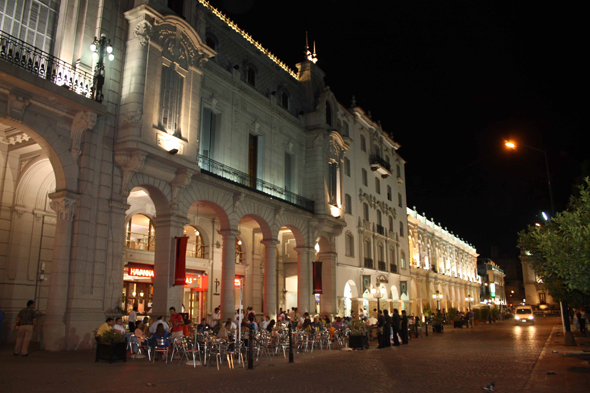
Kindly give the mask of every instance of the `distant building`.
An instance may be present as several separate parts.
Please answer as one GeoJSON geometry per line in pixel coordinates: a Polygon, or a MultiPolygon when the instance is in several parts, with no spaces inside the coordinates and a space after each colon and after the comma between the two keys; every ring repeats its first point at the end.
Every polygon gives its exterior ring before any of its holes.
{"type": "Polygon", "coordinates": [[[433,311],[440,305],[441,309],[457,308],[462,311],[470,307],[466,298],[473,298],[471,305],[480,303],[480,285],[477,273],[477,259],[478,255],[475,248],[432,221],[417,213],[415,209],[408,208],[408,235],[410,254],[410,270],[412,278],[410,290],[412,303],[412,313],[420,316],[427,305],[433,311]],[[438,302],[435,296],[439,297],[438,302]]]}
{"type": "Polygon", "coordinates": [[[478,261],[478,272],[480,276],[482,276],[483,281],[480,295],[483,303],[500,306],[505,306],[506,304],[505,281],[504,283],[505,273],[495,262],[488,258],[483,258],[478,261]]]}
{"type": "Polygon", "coordinates": [[[526,303],[527,305],[538,306],[547,305],[548,307],[557,306],[557,302],[549,294],[544,285],[542,279],[538,277],[530,261],[530,255],[526,255],[526,251],[522,251],[520,257],[522,268],[526,303]]]}

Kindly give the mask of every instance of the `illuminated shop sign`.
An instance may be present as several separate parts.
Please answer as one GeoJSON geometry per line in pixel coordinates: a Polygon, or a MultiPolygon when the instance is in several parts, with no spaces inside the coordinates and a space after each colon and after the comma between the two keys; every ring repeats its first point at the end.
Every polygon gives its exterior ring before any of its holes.
{"type": "Polygon", "coordinates": [[[133,268],[129,268],[129,275],[131,276],[144,277],[149,277],[153,278],[154,276],[154,270],[149,269],[133,268]]]}
{"type": "Polygon", "coordinates": [[[491,297],[495,297],[496,296],[496,292],[495,283],[491,283],[490,286],[490,291],[491,297]]]}

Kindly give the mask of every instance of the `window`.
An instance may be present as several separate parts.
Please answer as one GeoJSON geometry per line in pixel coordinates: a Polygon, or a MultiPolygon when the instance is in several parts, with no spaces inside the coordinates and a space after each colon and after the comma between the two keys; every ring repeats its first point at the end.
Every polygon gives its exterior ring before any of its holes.
{"type": "Polygon", "coordinates": [[[181,138],[180,126],[183,88],[183,78],[173,67],[163,66],[162,71],[160,105],[160,127],[169,134],[181,138]]]}
{"type": "Polygon", "coordinates": [[[351,257],[355,256],[354,255],[354,237],[351,233],[347,233],[345,239],[345,255],[351,257]]]}
{"type": "Polygon", "coordinates": [[[291,192],[293,191],[292,186],[292,155],[286,152],[285,153],[285,163],[284,172],[285,186],[285,190],[291,192]]]}
{"type": "Polygon", "coordinates": [[[345,213],[350,214],[352,214],[352,200],[351,195],[347,194],[345,194],[345,213]]]}
{"type": "Polygon", "coordinates": [[[395,265],[396,265],[395,256],[395,251],[394,249],[390,249],[390,264],[395,265]]]}
{"type": "Polygon", "coordinates": [[[247,69],[247,73],[246,77],[247,83],[254,87],[256,87],[257,70],[256,69],[253,65],[248,65],[247,69]]]}
{"type": "Polygon", "coordinates": [[[406,267],[406,262],[405,255],[404,251],[401,251],[400,260],[400,264],[402,269],[405,269],[406,267]]]}
{"type": "Polygon", "coordinates": [[[401,168],[399,164],[396,165],[397,173],[397,177],[400,178],[401,178],[401,168]]]}
{"type": "Polygon", "coordinates": [[[404,229],[403,222],[400,221],[400,237],[404,237],[404,229]]]}
{"type": "Polygon", "coordinates": [[[211,35],[207,34],[206,39],[206,43],[211,49],[216,50],[217,44],[217,40],[211,35]]]}
{"type": "Polygon", "coordinates": [[[216,130],[218,129],[220,121],[220,115],[215,115],[211,109],[207,107],[203,108],[202,123],[201,141],[200,148],[200,153],[204,156],[210,158],[214,158],[214,154],[216,138],[216,130]]]}
{"type": "Polygon", "coordinates": [[[365,257],[367,258],[371,258],[372,253],[371,252],[371,242],[369,240],[365,240],[365,257]]]}
{"type": "Polygon", "coordinates": [[[369,207],[367,203],[364,203],[363,206],[363,212],[365,221],[369,221],[369,207]]]}
{"type": "Polygon", "coordinates": [[[380,210],[377,210],[377,225],[382,226],[382,214],[380,210]]]}
{"type": "Polygon", "coordinates": [[[366,139],[364,135],[361,135],[361,151],[366,152],[366,139]]]}
{"type": "Polygon", "coordinates": [[[380,194],[381,192],[380,186],[380,182],[379,178],[375,178],[375,189],[377,194],[380,194]]]}
{"type": "Polygon", "coordinates": [[[346,176],[350,177],[351,175],[351,168],[350,161],[349,159],[345,157],[344,160],[344,171],[346,176]]]}
{"type": "Polygon", "coordinates": [[[127,225],[126,240],[126,247],[132,249],[150,251],[155,251],[155,230],[153,222],[150,218],[142,214],[137,214],[132,216],[127,225]]]}
{"type": "Polygon", "coordinates": [[[60,1],[34,0],[9,0],[0,2],[0,30],[24,41],[48,53],[52,53],[58,19],[60,5],[60,1]]]}
{"type": "Polygon", "coordinates": [[[362,169],[362,182],[364,186],[368,186],[368,175],[366,170],[364,169],[362,169]]]}
{"type": "Polygon", "coordinates": [[[283,108],[288,109],[289,109],[289,95],[286,91],[282,91],[280,97],[280,104],[283,108]]]}
{"type": "Polygon", "coordinates": [[[393,231],[393,219],[390,215],[389,217],[388,222],[389,231],[393,231]]]}
{"type": "Polygon", "coordinates": [[[401,193],[398,193],[398,203],[399,207],[402,207],[403,206],[402,201],[402,197],[401,193]]]}
{"type": "Polygon", "coordinates": [[[342,136],[347,137],[349,137],[349,126],[348,122],[344,121],[343,124],[342,136]]]}
{"type": "Polygon", "coordinates": [[[338,165],[335,163],[330,163],[329,166],[329,193],[330,199],[329,203],[333,205],[337,205],[338,181],[338,165]]]}
{"type": "Polygon", "coordinates": [[[332,110],[330,105],[329,102],[326,102],[326,122],[328,126],[332,126],[332,110]]]}
{"type": "Polygon", "coordinates": [[[188,237],[187,252],[187,257],[202,258],[207,258],[207,248],[208,246],[204,244],[204,240],[202,235],[198,229],[190,225],[189,225],[184,228],[184,235],[188,237]]]}
{"type": "Polygon", "coordinates": [[[387,198],[390,202],[392,199],[392,190],[391,186],[388,185],[387,188],[387,198]]]}

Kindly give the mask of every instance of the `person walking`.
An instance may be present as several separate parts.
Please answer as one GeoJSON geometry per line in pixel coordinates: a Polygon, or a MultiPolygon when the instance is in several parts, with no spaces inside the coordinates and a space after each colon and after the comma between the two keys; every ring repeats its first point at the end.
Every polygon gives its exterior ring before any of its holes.
{"type": "Polygon", "coordinates": [[[402,310],[401,323],[401,328],[400,335],[402,340],[402,344],[407,344],[409,343],[408,336],[408,318],[405,310],[402,310]]]}
{"type": "Polygon", "coordinates": [[[21,310],[18,315],[15,326],[18,330],[17,340],[14,352],[14,356],[22,355],[23,356],[28,356],[28,348],[33,332],[37,330],[37,315],[35,309],[35,303],[32,299],[27,302],[27,307],[21,310]]]}
{"type": "Polygon", "coordinates": [[[401,320],[398,309],[394,309],[393,315],[392,318],[392,324],[393,332],[394,346],[400,346],[399,340],[398,338],[398,334],[400,330],[400,324],[401,320]]]}

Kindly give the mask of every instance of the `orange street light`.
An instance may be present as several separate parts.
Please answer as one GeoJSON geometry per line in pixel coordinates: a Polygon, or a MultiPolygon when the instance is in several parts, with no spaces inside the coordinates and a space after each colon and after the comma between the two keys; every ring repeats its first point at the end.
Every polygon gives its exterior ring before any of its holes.
{"type": "Polygon", "coordinates": [[[507,147],[512,149],[516,149],[516,146],[514,142],[509,141],[505,141],[505,146],[507,146],[507,147]]]}

